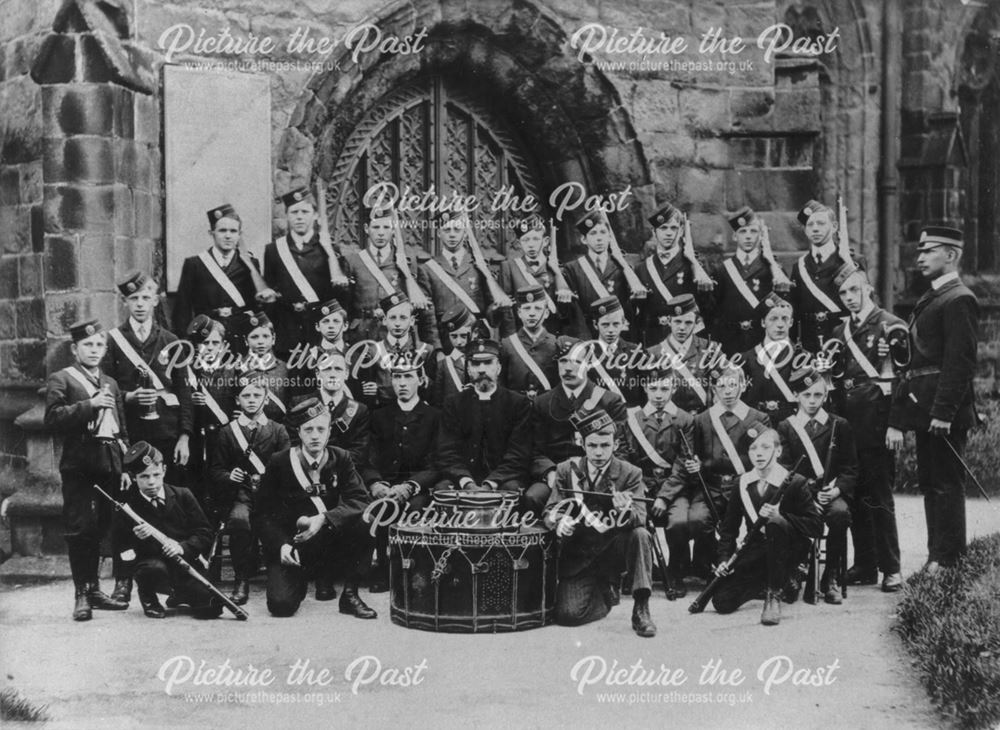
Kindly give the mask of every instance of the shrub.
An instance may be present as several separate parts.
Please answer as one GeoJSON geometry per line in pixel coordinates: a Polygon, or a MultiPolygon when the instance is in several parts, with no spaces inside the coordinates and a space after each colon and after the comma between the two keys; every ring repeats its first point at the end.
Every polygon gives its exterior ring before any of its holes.
{"type": "Polygon", "coordinates": [[[17,690],[7,687],[0,691],[0,720],[7,721],[38,721],[43,722],[50,719],[46,711],[48,706],[37,707],[21,696],[17,690]]]}
{"type": "Polygon", "coordinates": [[[907,649],[915,658],[915,665],[932,701],[944,716],[961,728],[976,729],[996,726],[1000,721],[1000,533],[972,541],[966,554],[955,567],[930,575],[923,571],[912,576],[905,584],[894,629],[901,637],[907,649]]]}

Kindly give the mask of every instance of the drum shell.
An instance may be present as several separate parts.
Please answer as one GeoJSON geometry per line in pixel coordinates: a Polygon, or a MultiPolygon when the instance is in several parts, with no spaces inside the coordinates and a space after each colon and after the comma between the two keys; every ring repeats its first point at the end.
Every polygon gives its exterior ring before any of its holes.
{"type": "Polygon", "coordinates": [[[542,528],[523,528],[519,533],[463,533],[439,534],[427,528],[394,528],[390,528],[390,597],[392,622],[406,627],[432,631],[462,633],[496,633],[526,630],[546,625],[552,622],[556,587],[556,553],[552,533],[542,528]],[[435,566],[444,568],[435,581],[435,566]]]}

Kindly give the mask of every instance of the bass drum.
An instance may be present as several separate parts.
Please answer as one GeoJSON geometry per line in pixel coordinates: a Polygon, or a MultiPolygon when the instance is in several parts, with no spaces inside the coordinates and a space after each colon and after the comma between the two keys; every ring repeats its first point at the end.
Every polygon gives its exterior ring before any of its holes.
{"type": "Polygon", "coordinates": [[[552,532],[540,527],[524,528],[518,533],[436,533],[429,528],[409,528],[391,527],[390,532],[390,582],[391,618],[394,623],[410,628],[432,631],[464,633],[492,633],[520,631],[544,626],[552,622],[556,587],[556,554],[552,532]]]}

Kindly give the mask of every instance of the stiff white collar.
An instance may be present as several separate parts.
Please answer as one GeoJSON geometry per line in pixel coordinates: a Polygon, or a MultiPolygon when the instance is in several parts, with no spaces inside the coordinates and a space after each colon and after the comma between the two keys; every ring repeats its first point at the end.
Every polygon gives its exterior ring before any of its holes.
{"type": "Polygon", "coordinates": [[[236,250],[235,248],[226,254],[222,253],[217,247],[213,246],[211,249],[211,254],[222,269],[226,268],[232,261],[236,254],[236,250]]]}
{"type": "MultiPolygon", "coordinates": [[[[729,410],[741,420],[745,420],[747,418],[749,411],[749,406],[742,401],[737,401],[737,403],[729,410]]],[[[719,402],[718,402],[709,407],[711,411],[720,416],[728,410],[719,402]]]]}
{"type": "Polygon", "coordinates": [[[419,404],[420,400],[419,396],[416,395],[408,401],[404,401],[397,398],[397,404],[401,411],[406,412],[410,412],[419,404]]]}
{"type": "MultiPolygon", "coordinates": [[[[663,408],[663,412],[664,412],[670,415],[676,415],[677,411],[677,407],[672,401],[668,401],[663,408]]],[[[652,416],[656,413],[656,409],[651,404],[647,403],[642,410],[643,414],[647,416],[652,416]]]]}
{"type": "Polygon", "coordinates": [[[933,280],[931,286],[935,291],[941,288],[945,284],[953,280],[957,280],[959,276],[958,272],[953,271],[942,275],[933,280]]]}
{"type": "Polygon", "coordinates": [[[826,243],[818,247],[814,246],[811,250],[809,255],[820,258],[820,263],[826,262],[825,261],[836,252],[836,245],[832,239],[826,243]]]}
{"type": "Polygon", "coordinates": [[[251,423],[255,423],[260,426],[266,425],[268,423],[268,419],[263,410],[257,414],[257,416],[251,419],[244,413],[240,413],[237,420],[240,426],[246,428],[250,427],[251,423]]]}

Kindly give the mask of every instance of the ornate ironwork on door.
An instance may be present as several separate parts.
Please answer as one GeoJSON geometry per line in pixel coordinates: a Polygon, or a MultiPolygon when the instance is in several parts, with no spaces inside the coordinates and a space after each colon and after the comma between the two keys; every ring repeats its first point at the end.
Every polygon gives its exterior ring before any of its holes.
{"type": "MultiPolygon", "coordinates": [[[[473,213],[477,238],[484,247],[493,246],[503,254],[514,237],[509,228],[517,212],[493,205],[494,198],[505,189],[521,200],[527,193],[539,199],[537,176],[519,142],[505,126],[470,99],[447,85],[441,78],[395,91],[376,105],[348,137],[327,187],[331,229],[336,243],[356,248],[364,243],[362,204],[367,189],[381,182],[392,182],[402,193],[421,196],[432,188],[438,197],[475,196],[479,206],[473,213]]],[[[437,250],[428,212],[402,212],[405,243],[437,250]]]]}

